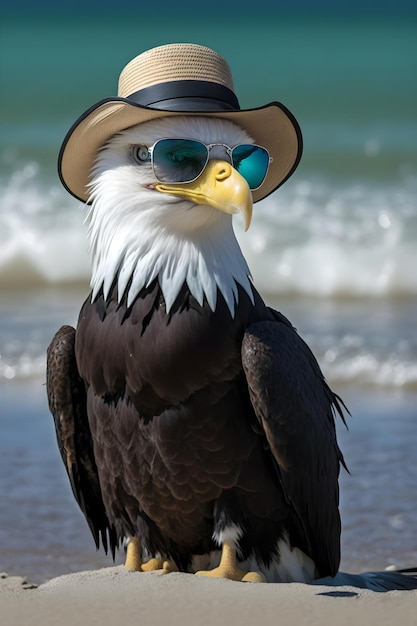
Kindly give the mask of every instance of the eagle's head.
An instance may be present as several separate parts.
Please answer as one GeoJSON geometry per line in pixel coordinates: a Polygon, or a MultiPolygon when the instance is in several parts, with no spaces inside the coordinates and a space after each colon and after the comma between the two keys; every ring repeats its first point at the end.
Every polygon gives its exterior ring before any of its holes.
{"type": "Polygon", "coordinates": [[[92,288],[94,297],[102,288],[106,298],[112,285],[117,281],[119,298],[126,297],[128,307],[142,289],[157,277],[169,312],[185,282],[200,305],[206,299],[211,309],[215,310],[218,289],[223,296],[233,317],[238,293],[238,282],[253,300],[249,270],[233,231],[231,213],[242,212],[246,230],[252,216],[252,195],[248,183],[232,164],[227,147],[254,143],[244,130],[228,120],[184,115],[163,118],[139,124],[113,136],[99,152],[92,171],[90,188],[89,237],[93,260],[92,288]],[[190,182],[175,182],[175,173],[168,182],[158,179],[154,159],[151,163],[149,148],[162,139],[188,139],[212,146],[208,153],[208,160],[202,172],[194,179],[192,172],[183,177],[190,182]]]}

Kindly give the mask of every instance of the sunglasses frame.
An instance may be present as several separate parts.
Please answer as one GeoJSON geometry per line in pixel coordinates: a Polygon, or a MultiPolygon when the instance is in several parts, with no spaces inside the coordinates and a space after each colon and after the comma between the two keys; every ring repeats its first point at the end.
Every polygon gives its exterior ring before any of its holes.
{"type": "Polygon", "coordinates": [[[143,158],[139,157],[141,161],[150,161],[155,178],[161,183],[176,184],[184,184],[194,182],[204,171],[210,158],[210,150],[214,147],[224,147],[233,167],[233,152],[238,148],[244,146],[248,146],[261,149],[268,155],[268,161],[264,176],[260,184],[255,188],[250,187],[251,191],[254,191],[260,188],[266,179],[269,169],[270,164],[273,162],[273,157],[271,157],[268,150],[262,146],[255,144],[238,144],[233,147],[231,147],[223,143],[217,143],[205,144],[198,140],[178,137],[174,138],[167,137],[169,138],[162,138],[157,141],[151,146],[143,146],[147,151],[147,157],[143,158]],[[164,181],[160,179],[156,173],[154,163],[154,149],[161,141],[187,141],[199,144],[205,148],[207,152],[205,163],[198,175],[191,179],[182,181],[164,181]]]}

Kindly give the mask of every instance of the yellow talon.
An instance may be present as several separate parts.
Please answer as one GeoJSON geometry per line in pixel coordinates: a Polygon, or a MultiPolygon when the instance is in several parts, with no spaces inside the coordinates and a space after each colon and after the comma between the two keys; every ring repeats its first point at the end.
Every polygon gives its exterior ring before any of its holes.
{"type": "Polygon", "coordinates": [[[262,583],[266,582],[266,580],[263,575],[259,573],[254,571],[250,571],[245,574],[241,580],[243,582],[262,583]]]}
{"type": "Polygon", "coordinates": [[[163,565],[164,561],[161,559],[156,558],[152,558],[148,560],[148,561],[141,564],[141,571],[149,572],[150,571],[155,571],[163,569],[163,565]]]}
{"type": "Polygon", "coordinates": [[[125,568],[131,571],[142,571],[141,551],[139,541],[137,537],[133,537],[129,542],[127,546],[126,558],[124,563],[125,568]]]}
{"type": "Polygon", "coordinates": [[[165,560],[156,558],[152,558],[146,562],[141,564],[141,571],[149,572],[150,571],[157,571],[162,570],[161,574],[162,573],[167,573],[171,572],[178,571],[176,566],[174,562],[169,560],[165,560]]]}
{"type": "Polygon", "coordinates": [[[236,581],[251,582],[265,582],[264,576],[257,572],[247,572],[238,567],[236,560],[236,551],[233,545],[226,541],[223,545],[220,563],[218,567],[211,570],[196,571],[196,575],[210,577],[214,577],[225,578],[236,581]]]}
{"type": "Polygon", "coordinates": [[[124,567],[131,571],[139,571],[146,572],[163,570],[161,573],[168,573],[173,571],[177,571],[177,569],[174,562],[172,561],[155,558],[151,558],[146,562],[142,562],[139,538],[135,537],[128,542],[126,557],[124,567]]]}

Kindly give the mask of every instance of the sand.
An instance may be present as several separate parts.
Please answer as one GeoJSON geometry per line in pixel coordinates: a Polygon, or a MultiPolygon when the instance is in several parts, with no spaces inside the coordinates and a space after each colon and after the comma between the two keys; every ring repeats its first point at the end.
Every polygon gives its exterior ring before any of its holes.
{"type": "Polygon", "coordinates": [[[226,580],[201,578],[188,574],[130,573],[121,566],[65,575],[34,588],[22,578],[3,576],[0,580],[0,622],[2,626],[149,626],[167,624],[174,626],[232,626],[245,624],[256,626],[279,625],[310,626],[332,624],[336,626],[382,626],[399,622],[403,626],[415,626],[417,622],[417,591],[391,591],[383,593],[351,587],[314,586],[296,583],[286,584],[261,584],[239,583],[226,580]]]}

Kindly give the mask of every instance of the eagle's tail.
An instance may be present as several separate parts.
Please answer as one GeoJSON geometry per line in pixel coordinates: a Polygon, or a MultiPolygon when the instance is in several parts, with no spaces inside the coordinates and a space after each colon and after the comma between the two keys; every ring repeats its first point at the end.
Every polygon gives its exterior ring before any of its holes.
{"type": "Polygon", "coordinates": [[[392,571],[368,572],[360,574],[352,574],[340,572],[334,577],[328,577],[315,580],[313,584],[317,585],[336,586],[346,586],[369,589],[376,592],[384,592],[392,590],[406,590],[417,589],[417,568],[409,568],[392,571]]]}

